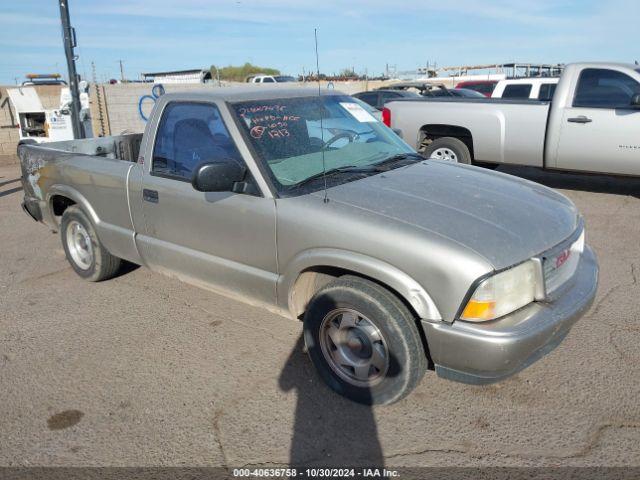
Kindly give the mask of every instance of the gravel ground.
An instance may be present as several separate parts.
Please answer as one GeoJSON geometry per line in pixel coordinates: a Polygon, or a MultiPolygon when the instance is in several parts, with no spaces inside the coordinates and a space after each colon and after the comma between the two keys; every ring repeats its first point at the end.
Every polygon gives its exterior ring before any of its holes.
{"type": "Polygon", "coordinates": [[[331,465],[383,463],[388,466],[470,465],[541,466],[640,465],[640,325],[638,321],[640,290],[640,181],[539,172],[533,169],[502,169],[560,189],[576,203],[587,219],[587,238],[600,258],[601,282],[595,305],[553,353],[505,382],[480,388],[442,380],[430,371],[414,393],[394,406],[367,408],[337,397],[321,383],[300,346],[301,324],[138,268],[108,282],[93,284],[82,281],[67,264],[58,236],[28,218],[20,209],[21,194],[18,167],[4,167],[0,173],[0,465],[111,466],[196,465],[229,467],[288,464],[331,465]]]}

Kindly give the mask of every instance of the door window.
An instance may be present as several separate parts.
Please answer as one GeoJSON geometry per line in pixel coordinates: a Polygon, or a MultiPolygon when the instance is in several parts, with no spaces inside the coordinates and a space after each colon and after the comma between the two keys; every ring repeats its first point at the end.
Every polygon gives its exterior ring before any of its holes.
{"type": "Polygon", "coordinates": [[[552,100],[557,84],[553,83],[544,83],[540,85],[538,97],[539,100],[547,101],[552,100]]]}
{"type": "Polygon", "coordinates": [[[242,164],[241,157],[220,115],[218,108],[214,104],[173,102],[166,105],[158,130],[154,147],[152,172],[159,175],[165,175],[180,179],[191,180],[194,171],[200,164],[215,161],[234,161],[242,164]]]}
{"type": "Polygon", "coordinates": [[[532,84],[512,84],[506,86],[502,94],[502,98],[525,99],[529,98],[532,88],[532,84]]]}
{"type": "Polygon", "coordinates": [[[606,108],[612,109],[621,108],[629,108],[633,95],[640,93],[640,85],[637,81],[625,74],[614,70],[602,69],[584,69],[580,75],[573,103],[573,107],[606,108]]]}
{"type": "Polygon", "coordinates": [[[488,96],[490,96],[493,92],[495,88],[496,84],[497,83],[485,83],[481,84],[473,84],[468,86],[460,87],[461,88],[466,88],[477,91],[482,94],[488,96]]]}

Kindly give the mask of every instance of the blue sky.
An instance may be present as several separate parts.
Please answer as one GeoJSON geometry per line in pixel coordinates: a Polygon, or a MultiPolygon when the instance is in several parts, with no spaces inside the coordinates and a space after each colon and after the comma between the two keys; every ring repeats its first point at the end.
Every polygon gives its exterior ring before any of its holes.
{"type": "MultiPolygon", "coordinates": [[[[72,23],[76,28],[79,47],[78,71],[91,76],[91,61],[95,62],[99,80],[119,77],[118,60],[123,59],[126,76],[135,77],[141,72],[238,64],[248,61],[264,66],[273,66],[291,75],[315,67],[313,29],[318,27],[321,71],[331,73],[352,66],[359,72],[382,73],[387,62],[401,70],[412,70],[428,61],[442,66],[475,63],[500,63],[512,61],[553,63],[586,60],[610,60],[631,62],[640,58],[638,24],[640,16],[639,0],[395,0],[306,1],[302,0],[70,0],[72,23]]],[[[57,0],[4,0],[0,6],[0,84],[12,84],[29,72],[66,72],[61,40],[57,0]]]]}

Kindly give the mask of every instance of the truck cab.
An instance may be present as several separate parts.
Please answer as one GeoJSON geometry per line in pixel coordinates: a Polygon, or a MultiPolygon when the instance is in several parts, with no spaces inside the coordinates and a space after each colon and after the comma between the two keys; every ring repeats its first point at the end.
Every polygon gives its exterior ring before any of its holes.
{"type": "Polygon", "coordinates": [[[19,147],[26,212],[58,231],[68,260],[75,272],[87,281],[102,281],[116,276],[122,259],[302,321],[303,338],[319,374],[333,390],[360,403],[393,403],[411,392],[432,362],[439,376],[469,383],[492,383],[520,371],[556,346],[593,301],[597,285],[597,261],[585,241],[584,223],[573,203],[555,191],[513,177],[451,163],[427,161],[372,115],[368,105],[335,90],[245,88],[164,94],[158,99],[144,133],[19,147]]]}
{"type": "Polygon", "coordinates": [[[553,98],[547,131],[547,166],[558,169],[631,175],[640,175],[640,67],[621,64],[582,63],[567,66],[553,98]]]}

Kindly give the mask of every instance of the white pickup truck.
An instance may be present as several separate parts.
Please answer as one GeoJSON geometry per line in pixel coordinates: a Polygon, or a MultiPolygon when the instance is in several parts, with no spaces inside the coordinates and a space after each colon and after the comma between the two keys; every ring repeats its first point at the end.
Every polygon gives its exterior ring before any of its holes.
{"type": "Polygon", "coordinates": [[[404,139],[426,157],[465,163],[516,164],[554,169],[626,175],[640,175],[640,67],[636,65],[608,63],[577,63],[566,66],[551,101],[490,99],[399,99],[388,103],[383,113],[384,122],[399,132],[404,139]]]}

